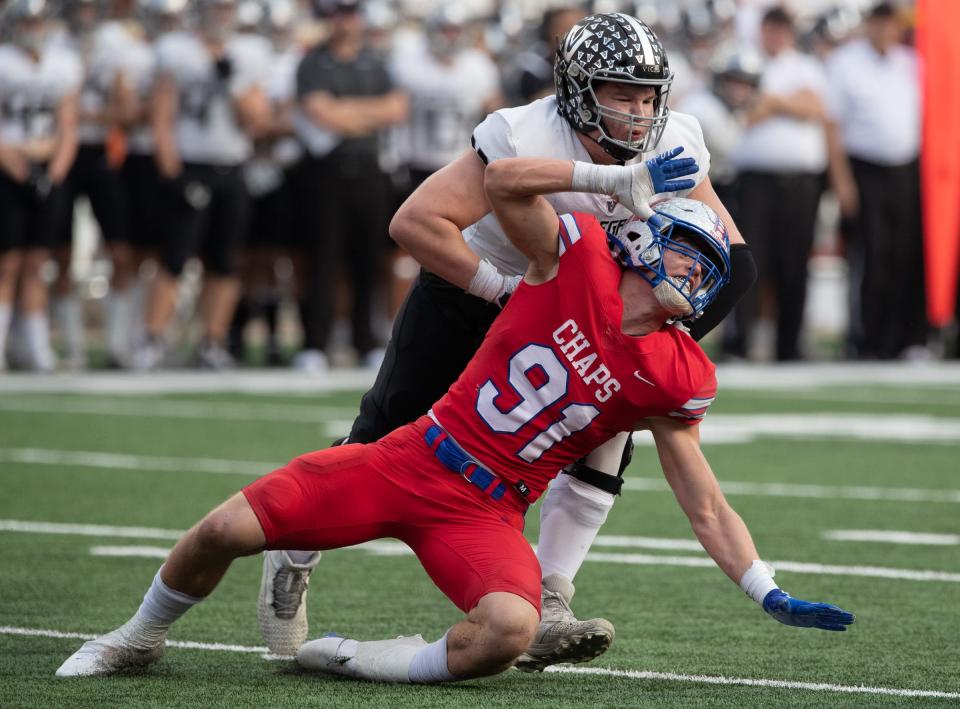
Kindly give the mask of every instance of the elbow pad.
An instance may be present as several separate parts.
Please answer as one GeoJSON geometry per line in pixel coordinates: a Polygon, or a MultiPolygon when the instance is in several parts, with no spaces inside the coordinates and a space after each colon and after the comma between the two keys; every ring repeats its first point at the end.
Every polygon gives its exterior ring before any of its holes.
{"type": "Polygon", "coordinates": [[[693,339],[698,341],[712,330],[732,311],[734,307],[758,280],[758,271],[756,262],[748,244],[733,244],[730,249],[730,260],[731,266],[729,282],[722,288],[716,298],[706,309],[703,314],[688,326],[689,332],[693,339]]]}

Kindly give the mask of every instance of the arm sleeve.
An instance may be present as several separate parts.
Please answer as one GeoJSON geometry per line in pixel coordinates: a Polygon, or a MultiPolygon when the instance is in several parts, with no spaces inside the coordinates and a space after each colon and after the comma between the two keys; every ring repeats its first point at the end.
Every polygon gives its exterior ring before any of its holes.
{"type": "Polygon", "coordinates": [[[758,279],[758,272],[755,260],[748,244],[733,244],[731,248],[730,258],[731,262],[731,269],[730,280],[720,291],[717,297],[706,309],[702,316],[689,325],[689,333],[694,340],[698,341],[717,326],[731,311],[734,307],[758,279]]]}

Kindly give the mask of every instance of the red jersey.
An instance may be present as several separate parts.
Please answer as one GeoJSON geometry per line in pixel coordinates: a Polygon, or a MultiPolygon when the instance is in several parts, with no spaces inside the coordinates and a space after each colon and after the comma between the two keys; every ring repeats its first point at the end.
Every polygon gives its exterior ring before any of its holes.
{"type": "Polygon", "coordinates": [[[703,418],[716,393],[715,368],[700,347],[680,328],[669,325],[639,338],[622,333],[623,304],[618,290],[623,271],[609,253],[605,232],[593,215],[577,213],[560,215],[559,271],[552,280],[535,286],[522,281],[463,373],[432,409],[435,420],[478,462],[510,483],[523,483],[530,491],[528,502],[534,502],[561,468],[587,454],[619,432],[632,430],[639,419],[652,416],[673,416],[693,425],[703,418]]]}

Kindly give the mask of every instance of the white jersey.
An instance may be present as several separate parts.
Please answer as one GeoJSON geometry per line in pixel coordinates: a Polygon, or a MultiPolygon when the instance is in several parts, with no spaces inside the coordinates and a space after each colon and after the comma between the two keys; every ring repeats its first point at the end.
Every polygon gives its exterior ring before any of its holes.
{"type": "MultiPolygon", "coordinates": [[[[567,121],[558,114],[555,97],[551,96],[517,108],[502,109],[489,115],[474,131],[473,142],[478,154],[487,162],[509,157],[535,157],[591,161],[590,156],[567,121]]],[[[489,213],[464,231],[464,238],[469,248],[481,257],[488,260],[504,274],[519,275],[525,272],[528,261],[510,242],[493,214],[489,213]]],[[[697,186],[706,178],[710,168],[710,157],[697,119],[682,113],[672,112],[656,149],[628,161],[630,165],[649,159],[655,155],[679,146],[685,148],[682,157],[695,157],[699,170],[692,178],[697,186]]],[[[595,215],[606,230],[617,233],[633,214],[609,196],[589,193],[557,193],[545,196],[558,213],[583,212],[595,215]]],[[[689,195],[689,189],[670,193],[671,198],[689,195]]]]}
{"type": "Polygon", "coordinates": [[[255,86],[263,83],[265,70],[269,68],[269,57],[263,56],[261,44],[238,34],[227,41],[222,69],[218,74],[217,64],[199,38],[187,32],[175,32],[162,37],[156,42],[157,74],[171,77],[177,87],[179,108],[175,123],[176,142],[183,161],[219,165],[239,165],[252,154],[252,142],[240,125],[234,110],[233,100],[255,86]]]}
{"type": "MultiPolygon", "coordinates": [[[[304,150],[293,135],[287,135],[257,142],[254,156],[244,164],[244,178],[250,195],[257,197],[265,195],[279,188],[284,181],[283,169],[299,161],[304,150]]],[[[296,101],[296,72],[303,55],[302,50],[295,44],[286,49],[278,50],[271,45],[268,49],[270,63],[265,77],[264,86],[267,97],[276,111],[282,111],[296,101]]]]}
{"type": "MultiPolygon", "coordinates": [[[[113,87],[129,42],[129,36],[125,29],[117,22],[108,22],[97,27],[89,37],[81,39],[71,38],[69,40],[81,58],[84,68],[84,80],[79,99],[79,111],[85,114],[102,114],[108,109],[113,87]]],[[[78,125],[78,139],[82,145],[102,145],[106,139],[107,127],[102,121],[81,120],[78,125]]]]}
{"type": "MultiPolygon", "coordinates": [[[[139,103],[144,107],[149,102],[157,69],[157,57],[152,44],[147,40],[130,34],[124,51],[123,64],[120,68],[136,95],[139,103]]],[[[128,134],[128,150],[131,154],[142,155],[151,155],[154,151],[154,143],[149,120],[144,120],[131,128],[128,134]]]]}
{"type": "Polygon", "coordinates": [[[50,138],[56,136],[56,110],[64,98],[78,90],[82,82],[83,74],[82,65],[75,53],[63,47],[51,45],[46,46],[39,61],[35,62],[18,47],[11,44],[0,44],[0,142],[14,146],[21,145],[29,140],[50,138]]]}
{"type": "Polygon", "coordinates": [[[696,89],[684,95],[683,99],[676,104],[678,109],[695,117],[700,124],[706,144],[711,154],[712,165],[710,175],[713,184],[729,184],[736,176],[736,170],[731,156],[737,148],[744,129],[744,123],[710,90],[704,87],[696,89]]]}
{"type": "Polygon", "coordinates": [[[429,51],[423,36],[414,41],[403,43],[396,47],[390,62],[390,69],[396,85],[410,95],[410,112],[407,122],[397,128],[392,138],[396,141],[396,158],[400,163],[420,170],[435,171],[455,159],[468,144],[472,130],[485,114],[485,106],[499,94],[499,75],[497,67],[486,53],[473,49],[459,51],[448,65],[439,61],[429,51]]]}

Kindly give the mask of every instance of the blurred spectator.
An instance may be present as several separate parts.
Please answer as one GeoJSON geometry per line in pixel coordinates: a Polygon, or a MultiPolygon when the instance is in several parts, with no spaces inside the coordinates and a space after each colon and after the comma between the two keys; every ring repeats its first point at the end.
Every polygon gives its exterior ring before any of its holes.
{"type": "Polygon", "coordinates": [[[528,103],[536,99],[555,94],[553,69],[558,40],[563,37],[574,24],[588,14],[584,3],[572,3],[551,8],[544,12],[536,33],[536,40],[515,58],[515,83],[516,103],[528,103]]]}
{"type": "Polygon", "coordinates": [[[13,357],[21,367],[48,372],[56,366],[50,343],[47,309],[47,286],[40,271],[48,258],[64,208],[64,182],[76,155],[77,94],[82,80],[82,67],[77,56],[69,49],[48,42],[48,4],[43,0],[10,0],[0,12],[0,24],[6,35],[0,47],[0,369],[5,368],[6,339],[10,330],[15,301],[19,311],[19,346],[13,357]]]}
{"type": "Polygon", "coordinates": [[[204,265],[204,288],[199,309],[204,332],[198,355],[199,365],[220,370],[234,364],[224,345],[234,310],[238,288],[235,266],[236,251],[248,225],[248,199],[241,168],[252,152],[252,137],[261,133],[269,122],[270,108],[261,85],[267,58],[234,35],[236,0],[202,0],[196,4],[195,30],[166,34],[157,41],[157,77],[152,98],[152,119],[158,168],[163,179],[159,193],[162,237],[161,267],[148,301],[145,342],[135,351],[132,365],[139,370],[159,367],[164,357],[164,338],[177,302],[177,280],[187,260],[199,251],[204,265]]]}
{"type": "Polygon", "coordinates": [[[747,125],[733,159],[739,173],[741,195],[737,223],[759,262],[760,287],[746,296],[736,310],[738,340],[728,343],[734,356],[747,356],[759,295],[776,319],[775,358],[779,361],[795,360],[801,357],[799,341],[806,297],[808,257],[812,246],[816,216],[827,163],[822,96],[826,80],[819,62],[795,50],[795,30],[792,17],[780,6],[768,9],[761,20],[760,39],[766,61],[760,83],[760,95],[747,116],[747,125]]]}
{"type": "MultiPolygon", "coordinates": [[[[709,177],[714,188],[735,223],[739,223],[739,204],[740,194],[738,173],[732,157],[737,153],[749,116],[760,96],[759,85],[763,69],[763,60],[759,53],[748,47],[725,46],[719,49],[711,62],[712,82],[687,94],[676,106],[677,111],[689,113],[698,119],[711,157],[709,177]]],[[[742,357],[741,343],[747,336],[737,330],[738,321],[735,316],[726,318],[723,328],[724,350],[742,357]]]]}
{"type": "Polygon", "coordinates": [[[891,3],[882,2],[873,7],[864,22],[864,36],[834,51],[827,64],[831,146],[834,156],[832,177],[841,208],[851,273],[851,354],[866,359],[924,355],[927,331],[925,314],[923,252],[919,185],[920,115],[919,78],[915,51],[901,44],[904,28],[891,3]]]}
{"type": "Polygon", "coordinates": [[[298,112],[295,118],[296,131],[307,152],[298,174],[297,202],[304,211],[301,234],[305,255],[298,277],[303,286],[302,319],[304,330],[303,350],[296,357],[293,364],[304,371],[321,372],[329,366],[326,353],[331,330],[336,277],[341,260],[346,260],[346,275],[352,290],[352,342],[362,363],[377,368],[382,351],[373,335],[372,304],[392,206],[392,191],[388,177],[379,164],[380,140],[382,130],[405,119],[408,107],[406,96],[392,85],[384,58],[368,47],[365,19],[356,0],[337,0],[329,9],[330,39],[305,55],[297,71],[298,112]]]}
{"type": "MultiPolygon", "coordinates": [[[[487,52],[469,45],[469,20],[461,5],[446,0],[428,16],[421,31],[400,31],[395,35],[389,60],[389,67],[397,87],[408,94],[410,105],[409,118],[390,132],[390,155],[398,164],[394,174],[397,206],[430,175],[453,160],[470,145],[472,130],[485,116],[503,105],[499,68],[487,52]]],[[[391,316],[396,314],[419,269],[418,264],[389,239],[391,280],[391,316]]]]}
{"type": "Polygon", "coordinates": [[[265,88],[272,110],[269,126],[255,143],[254,156],[244,167],[244,176],[252,211],[246,242],[240,253],[241,293],[230,330],[229,352],[237,360],[245,358],[245,327],[251,319],[262,316],[266,329],[266,363],[279,366],[282,358],[277,329],[281,293],[277,277],[277,261],[290,250],[293,231],[293,201],[290,172],[302,157],[302,149],[293,136],[292,113],[295,102],[296,71],[304,53],[293,38],[295,24],[301,19],[297,6],[292,0],[273,0],[263,7],[263,16],[256,19],[260,26],[248,28],[254,38],[261,36],[252,33],[261,29],[263,41],[267,42],[266,53],[270,58],[265,88]]]}
{"type": "Polygon", "coordinates": [[[118,116],[119,86],[116,80],[129,39],[126,30],[117,23],[104,23],[105,4],[99,0],[70,0],[66,5],[67,34],[62,40],[80,56],[86,74],[79,99],[78,130],[79,147],[76,159],[65,182],[65,209],[54,255],[58,265],[58,275],[53,287],[52,314],[64,340],[67,366],[74,369],[86,367],[86,349],[82,303],[75,289],[70,268],[74,227],[74,203],[78,197],[87,196],[111,259],[112,272],[106,322],[108,355],[113,366],[123,366],[129,354],[125,333],[129,333],[129,301],[134,272],[133,251],[130,242],[126,192],[120,169],[122,155],[110,154],[107,148],[108,138],[114,138],[118,116]]]}

